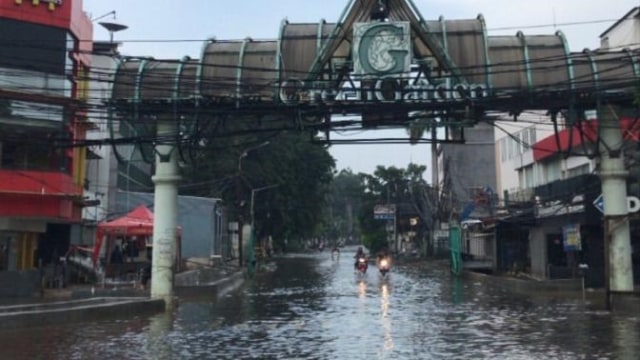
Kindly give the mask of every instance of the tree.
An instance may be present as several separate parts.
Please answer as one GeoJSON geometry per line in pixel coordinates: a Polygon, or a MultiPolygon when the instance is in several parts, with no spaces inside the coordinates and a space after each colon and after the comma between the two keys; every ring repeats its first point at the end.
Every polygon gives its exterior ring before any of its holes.
{"type": "MultiPolygon", "coordinates": [[[[310,236],[316,232],[324,209],[325,196],[336,164],[326,148],[314,144],[309,133],[297,131],[283,131],[277,133],[269,132],[230,136],[213,136],[203,137],[198,143],[198,150],[192,152],[192,167],[184,173],[185,183],[180,194],[221,198],[229,210],[230,218],[246,223],[250,222],[252,191],[254,200],[253,214],[258,238],[272,235],[276,246],[286,238],[291,241],[310,236]]],[[[232,124],[235,130],[242,128],[243,124],[232,124]]]]}
{"type": "MultiPolygon", "coordinates": [[[[419,215],[420,220],[417,226],[418,238],[423,238],[426,230],[433,228],[433,214],[437,214],[437,203],[430,200],[434,194],[433,190],[426,182],[423,177],[426,170],[425,166],[411,164],[405,169],[393,167],[386,168],[379,165],[372,175],[361,174],[365,186],[362,204],[359,214],[359,220],[363,235],[363,243],[372,251],[377,251],[389,244],[389,235],[387,231],[385,221],[374,219],[373,208],[378,204],[394,204],[397,210],[410,211],[419,215]]],[[[397,221],[395,226],[406,229],[410,226],[397,221]]]]}
{"type": "Polygon", "coordinates": [[[341,170],[333,179],[327,197],[328,208],[323,223],[325,236],[329,239],[336,241],[341,238],[344,239],[354,239],[359,238],[360,232],[359,224],[356,217],[358,209],[360,208],[364,191],[363,179],[361,175],[355,174],[350,170],[341,170]]]}

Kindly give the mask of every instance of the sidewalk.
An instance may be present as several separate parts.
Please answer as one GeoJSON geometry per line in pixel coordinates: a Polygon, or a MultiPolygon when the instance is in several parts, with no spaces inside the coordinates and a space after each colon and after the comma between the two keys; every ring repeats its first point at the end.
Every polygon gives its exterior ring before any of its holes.
{"type": "MultiPolygon", "coordinates": [[[[45,289],[40,297],[13,299],[0,299],[0,328],[39,326],[72,321],[85,321],[95,318],[111,318],[125,315],[130,316],[164,311],[166,305],[163,299],[150,299],[148,287],[144,291],[131,282],[117,284],[112,284],[103,287],[99,284],[72,285],[65,288],[55,289],[45,289]]],[[[245,276],[244,271],[234,264],[220,264],[214,267],[203,267],[176,274],[174,290],[175,295],[179,297],[205,296],[209,299],[219,297],[237,288],[243,284],[245,276]]]]}

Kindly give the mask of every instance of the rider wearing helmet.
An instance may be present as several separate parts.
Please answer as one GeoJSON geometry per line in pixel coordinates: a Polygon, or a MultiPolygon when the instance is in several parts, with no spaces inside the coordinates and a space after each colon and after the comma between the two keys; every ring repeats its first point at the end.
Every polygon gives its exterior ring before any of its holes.
{"type": "Polygon", "coordinates": [[[362,247],[360,246],[357,251],[354,257],[355,259],[354,269],[355,268],[357,268],[358,263],[358,259],[359,259],[366,256],[362,247]]]}

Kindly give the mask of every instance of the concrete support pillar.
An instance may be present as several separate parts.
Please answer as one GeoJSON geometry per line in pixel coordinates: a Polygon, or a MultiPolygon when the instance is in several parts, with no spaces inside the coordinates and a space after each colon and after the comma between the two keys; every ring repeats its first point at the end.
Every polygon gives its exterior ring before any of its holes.
{"type": "Polygon", "coordinates": [[[599,110],[598,118],[599,124],[599,138],[601,142],[599,147],[600,161],[599,175],[602,183],[602,192],[604,205],[605,253],[609,255],[604,264],[608,263],[608,286],[607,290],[618,292],[632,292],[634,287],[632,268],[631,250],[626,185],[626,178],[628,173],[625,169],[623,161],[623,141],[617,109],[611,105],[606,105],[599,110]]]}
{"type": "Polygon", "coordinates": [[[176,120],[170,117],[160,117],[157,121],[157,137],[159,141],[155,148],[156,154],[156,172],[152,179],[155,185],[154,202],[154,219],[151,287],[151,298],[163,298],[168,305],[172,303],[173,292],[176,237],[178,206],[178,190],[177,186],[181,178],[178,167],[176,145],[172,140],[178,131],[176,120]]]}

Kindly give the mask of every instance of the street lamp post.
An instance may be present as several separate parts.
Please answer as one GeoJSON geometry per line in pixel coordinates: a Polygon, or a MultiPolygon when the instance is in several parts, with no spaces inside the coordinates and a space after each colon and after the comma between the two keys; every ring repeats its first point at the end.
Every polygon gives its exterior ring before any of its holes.
{"type": "Polygon", "coordinates": [[[253,147],[251,147],[247,149],[242,152],[238,159],[238,172],[239,174],[242,170],[242,159],[246,157],[249,153],[251,151],[261,148],[270,144],[270,141],[266,141],[253,147]]]}
{"type": "Polygon", "coordinates": [[[252,275],[255,270],[255,263],[256,265],[255,256],[255,236],[256,238],[254,223],[255,218],[254,213],[254,207],[255,197],[258,192],[277,187],[280,184],[271,185],[258,188],[252,189],[251,195],[250,208],[250,245],[247,257],[249,259],[248,264],[249,275],[250,273],[252,275]]]}
{"type": "Polygon", "coordinates": [[[255,194],[261,191],[277,187],[280,184],[277,184],[273,185],[252,189],[251,197],[250,210],[250,215],[252,229],[254,226],[254,204],[255,194]]]}
{"type": "MultiPolygon", "coordinates": [[[[238,173],[236,179],[236,187],[237,195],[240,195],[240,186],[239,181],[242,176],[242,159],[246,157],[250,152],[271,144],[269,141],[265,141],[257,145],[246,149],[239,155],[238,161],[238,173]]],[[[244,240],[243,238],[245,234],[243,230],[244,227],[241,220],[238,219],[239,226],[238,243],[238,255],[239,265],[243,267],[243,259],[245,256],[250,257],[251,252],[245,255],[243,250],[244,246],[244,240]]],[[[253,228],[253,200],[254,194],[252,189],[251,214],[251,231],[253,228]]],[[[251,239],[254,236],[250,234],[249,238],[251,239]]],[[[250,240],[251,245],[253,246],[252,240],[250,240]]]]}

